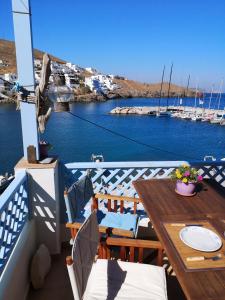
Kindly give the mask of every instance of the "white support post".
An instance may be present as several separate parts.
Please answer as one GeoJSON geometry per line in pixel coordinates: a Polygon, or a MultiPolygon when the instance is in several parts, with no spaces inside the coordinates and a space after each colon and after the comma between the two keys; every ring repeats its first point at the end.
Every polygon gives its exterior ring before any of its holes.
{"type": "MultiPolygon", "coordinates": [[[[13,19],[14,25],[14,30],[16,51],[17,69],[18,78],[19,84],[28,90],[34,93],[35,87],[34,70],[33,57],[33,53],[32,34],[30,12],[30,5],[29,0],[12,0],[13,19]]],[[[27,147],[32,144],[36,149],[37,160],[39,160],[39,148],[38,131],[36,115],[36,108],[35,103],[21,102],[21,116],[22,130],[23,142],[24,156],[27,160],[27,147]]]]}

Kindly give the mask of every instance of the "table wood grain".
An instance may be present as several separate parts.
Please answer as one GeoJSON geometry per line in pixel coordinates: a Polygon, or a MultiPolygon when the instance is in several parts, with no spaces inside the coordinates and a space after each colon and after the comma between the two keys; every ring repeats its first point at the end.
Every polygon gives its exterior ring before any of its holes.
{"type": "Polygon", "coordinates": [[[187,197],[181,196],[175,193],[175,183],[169,179],[153,179],[151,180],[140,180],[133,182],[134,186],[143,202],[144,207],[165,250],[171,264],[187,298],[193,300],[225,300],[225,267],[221,269],[200,270],[186,271],[179,254],[169,237],[163,225],[166,222],[193,222],[203,220],[210,222],[220,235],[224,244],[225,242],[224,234],[225,230],[225,194],[224,189],[215,182],[205,181],[200,185],[197,194],[192,197],[187,197]]]}

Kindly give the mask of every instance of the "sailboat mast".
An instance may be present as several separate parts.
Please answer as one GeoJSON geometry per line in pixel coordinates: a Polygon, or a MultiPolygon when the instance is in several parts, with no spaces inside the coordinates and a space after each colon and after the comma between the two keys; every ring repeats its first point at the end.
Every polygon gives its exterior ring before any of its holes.
{"type": "Polygon", "coordinates": [[[197,100],[198,88],[198,81],[196,81],[195,95],[195,113],[196,115],[197,107],[196,109],[197,104],[197,100]]]}
{"type": "Polygon", "coordinates": [[[184,97],[187,95],[188,96],[189,85],[190,81],[190,74],[189,74],[187,83],[186,92],[185,94],[184,92],[184,97]]]}
{"type": "Polygon", "coordinates": [[[165,66],[164,64],[162,75],[161,82],[160,91],[159,102],[159,106],[158,110],[160,110],[160,107],[162,95],[162,90],[164,79],[165,70],[165,66]]]}
{"type": "Polygon", "coordinates": [[[169,84],[167,98],[167,111],[168,109],[168,103],[170,92],[171,83],[173,68],[173,63],[172,63],[170,71],[170,75],[169,84]]]}
{"type": "Polygon", "coordinates": [[[219,110],[221,98],[222,92],[223,80],[222,78],[220,85],[220,89],[218,103],[218,110],[219,110]]]}
{"type": "Polygon", "coordinates": [[[210,109],[211,105],[212,97],[214,88],[214,84],[213,86],[212,84],[211,91],[209,102],[209,108],[207,109],[210,109]]]}

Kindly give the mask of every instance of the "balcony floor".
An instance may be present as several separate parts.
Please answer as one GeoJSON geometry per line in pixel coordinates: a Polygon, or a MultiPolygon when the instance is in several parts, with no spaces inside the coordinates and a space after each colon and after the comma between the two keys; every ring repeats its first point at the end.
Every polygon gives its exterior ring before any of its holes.
{"type": "MultiPolygon", "coordinates": [[[[44,287],[39,290],[35,290],[31,287],[28,295],[27,300],[63,300],[61,299],[70,300],[74,300],[73,296],[68,275],[66,266],[65,261],[66,256],[70,255],[71,251],[71,246],[67,247],[63,246],[61,255],[53,256],[52,261],[52,267],[49,273],[46,278],[44,287]]],[[[172,271],[171,267],[169,265],[167,260],[165,258],[165,263],[168,276],[167,275],[167,280],[168,300],[184,300],[186,299],[178,282],[175,275],[172,271]]]]}
{"type": "Polygon", "coordinates": [[[67,270],[66,265],[66,256],[71,255],[71,246],[67,247],[63,246],[61,255],[56,255],[52,256],[52,266],[50,271],[45,280],[45,283],[43,288],[39,290],[35,290],[31,287],[27,296],[27,300],[63,300],[61,299],[68,300],[74,300],[67,270]]]}

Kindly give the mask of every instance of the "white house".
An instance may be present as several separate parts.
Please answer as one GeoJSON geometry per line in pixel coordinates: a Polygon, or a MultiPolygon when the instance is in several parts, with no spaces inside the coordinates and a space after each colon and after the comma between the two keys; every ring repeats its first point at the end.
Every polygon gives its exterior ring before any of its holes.
{"type": "Polygon", "coordinates": [[[68,74],[66,73],[64,74],[65,78],[65,84],[70,88],[78,88],[79,86],[80,80],[79,82],[79,77],[76,76],[76,74],[68,74]]]}
{"type": "Polygon", "coordinates": [[[76,73],[79,73],[83,70],[85,70],[80,67],[76,65],[69,62],[67,63],[66,64],[67,68],[68,67],[76,73]]]}
{"type": "Polygon", "coordinates": [[[35,68],[41,68],[42,66],[42,61],[39,59],[34,59],[34,64],[35,68]]]}
{"type": "Polygon", "coordinates": [[[0,78],[0,91],[4,90],[5,88],[5,84],[4,80],[0,78]]]}
{"type": "Polygon", "coordinates": [[[7,73],[5,74],[4,75],[4,79],[7,81],[11,83],[14,83],[17,79],[17,75],[13,73],[7,73]]]}
{"type": "Polygon", "coordinates": [[[98,74],[98,71],[95,69],[91,67],[87,67],[86,69],[85,67],[85,70],[92,74],[98,74]]]}

